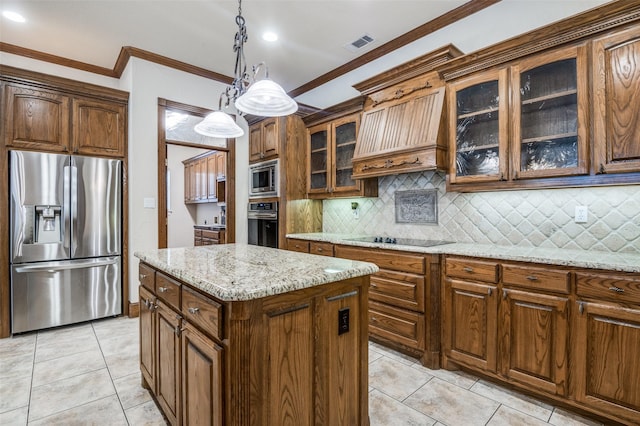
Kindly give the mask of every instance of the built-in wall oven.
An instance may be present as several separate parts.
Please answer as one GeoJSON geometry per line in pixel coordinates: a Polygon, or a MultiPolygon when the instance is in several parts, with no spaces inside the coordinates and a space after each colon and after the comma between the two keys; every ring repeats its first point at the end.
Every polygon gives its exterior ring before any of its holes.
{"type": "Polygon", "coordinates": [[[270,197],[278,197],[278,159],[272,160],[250,165],[249,170],[249,198],[270,197]]]}
{"type": "Polygon", "coordinates": [[[278,246],[278,202],[250,202],[248,210],[248,244],[277,248],[278,246]]]}

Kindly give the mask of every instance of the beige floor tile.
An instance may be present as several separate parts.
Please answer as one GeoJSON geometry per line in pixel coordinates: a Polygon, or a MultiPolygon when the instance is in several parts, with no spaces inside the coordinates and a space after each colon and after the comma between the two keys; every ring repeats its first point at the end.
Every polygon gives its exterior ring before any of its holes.
{"type": "Polygon", "coordinates": [[[28,334],[13,336],[8,338],[0,339],[0,359],[4,359],[5,356],[9,356],[26,355],[30,353],[34,354],[35,348],[37,333],[30,333],[28,334]]]}
{"type": "Polygon", "coordinates": [[[89,326],[83,326],[79,327],[73,327],[69,330],[56,330],[38,334],[35,361],[40,362],[88,351],[99,349],[98,343],[92,328],[89,326]]]}
{"type": "Polygon", "coordinates": [[[83,323],[81,324],[64,326],[57,328],[50,329],[39,331],[37,334],[37,344],[44,344],[83,337],[96,336],[90,323],[83,323]]]}
{"type": "Polygon", "coordinates": [[[423,370],[432,375],[455,385],[466,389],[470,389],[478,380],[478,378],[460,370],[453,371],[442,369],[434,370],[428,369],[419,364],[415,364],[411,367],[421,370],[423,370]]]}
{"type": "Polygon", "coordinates": [[[19,353],[16,355],[8,355],[2,356],[0,363],[0,380],[6,380],[14,378],[31,377],[33,369],[34,359],[34,352],[29,353],[19,353]]]}
{"type": "Polygon", "coordinates": [[[130,425],[160,426],[168,425],[167,423],[159,410],[153,401],[148,402],[125,410],[125,414],[130,425]]]}
{"type": "Polygon", "coordinates": [[[369,365],[369,385],[383,392],[387,395],[400,401],[404,400],[408,396],[426,383],[433,377],[425,372],[421,372],[411,367],[396,360],[385,356],[376,360],[369,365]]]}
{"type": "Polygon", "coordinates": [[[485,397],[490,398],[518,411],[526,414],[546,422],[549,420],[553,410],[553,406],[544,403],[537,400],[485,381],[480,380],[470,390],[485,397]]]}
{"type": "Polygon", "coordinates": [[[92,402],[110,395],[115,395],[115,390],[107,369],[103,369],[79,375],[40,386],[33,387],[31,397],[31,402],[29,416],[29,422],[36,420],[70,409],[77,406],[92,402]]]}
{"type": "Polygon", "coordinates": [[[404,403],[436,420],[449,425],[463,425],[468,426],[485,425],[493,415],[499,406],[499,403],[487,398],[478,395],[468,390],[461,388],[437,378],[434,378],[406,399],[404,403]]]}
{"type": "Polygon", "coordinates": [[[27,426],[28,406],[25,406],[0,414],[0,425],[5,426],[27,426]]]}
{"type": "MultiPolygon", "coordinates": [[[[550,418],[549,423],[556,426],[602,426],[602,423],[587,418],[560,408],[556,408],[550,418]]],[[[640,419],[637,423],[640,424],[640,419]]]]}
{"type": "Polygon", "coordinates": [[[135,353],[137,354],[139,350],[139,333],[128,333],[126,334],[122,334],[107,338],[103,338],[99,339],[99,344],[102,352],[105,357],[108,357],[112,355],[129,355],[135,353]]]}
{"type": "Polygon", "coordinates": [[[137,373],[128,375],[118,379],[114,380],[114,385],[123,408],[127,409],[132,407],[152,400],[150,393],[147,389],[143,388],[141,384],[141,373],[137,373]]]}
{"type": "Polygon", "coordinates": [[[395,360],[407,365],[413,365],[419,361],[417,359],[385,347],[377,343],[371,343],[372,350],[373,350],[395,360]]]}
{"type": "Polygon", "coordinates": [[[36,387],[60,380],[97,370],[104,369],[106,366],[102,353],[97,349],[52,359],[36,363],[34,367],[32,386],[36,387]]]}
{"type": "Polygon", "coordinates": [[[435,421],[424,414],[417,411],[388,396],[377,390],[373,390],[369,395],[369,417],[371,426],[387,426],[392,425],[415,426],[425,426],[435,424],[435,421]]]}
{"type": "Polygon", "coordinates": [[[112,395],[92,402],[71,408],[67,410],[45,418],[29,423],[30,426],[84,426],[88,425],[103,426],[128,426],[127,420],[116,396],[112,395]]]}
{"type": "Polygon", "coordinates": [[[113,380],[132,374],[136,373],[140,371],[139,355],[138,351],[133,351],[135,352],[110,355],[105,357],[108,369],[113,380]]]}
{"type": "Polygon", "coordinates": [[[548,423],[511,408],[504,405],[501,405],[489,422],[488,421],[487,426],[512,426],[516,425],[537,426],[548,426],[548,423]]]}
{"type": "Polygon", "coordinates": [[[378,359],[383,356],[381,353],[376,351],[370,347],[368,353],[368,359],[369,363],[370,363],[378,359]]]}
{"type": "Polygon", "coordinates": [[[99,340],[106,338],[114,337],[120,335],[133,333],[137,334],[139,331],[139,322],[137,318],[117,317],[119,318],[114,318],[99,320],[92,323],[93,328],[96,335],[99,340]]]}
{"type": "Polygon", "coordinates": [[[31,384],[31,376],[24,377],[9,379],[4,379],[0,380],[0,413],[4,413],[22,407],[29,405],[29,401],[31,384]]]}

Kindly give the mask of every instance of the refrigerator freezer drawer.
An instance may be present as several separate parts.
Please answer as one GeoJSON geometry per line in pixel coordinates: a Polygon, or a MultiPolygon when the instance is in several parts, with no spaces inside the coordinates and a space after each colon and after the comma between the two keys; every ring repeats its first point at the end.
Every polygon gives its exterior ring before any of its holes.
{"type": "Polygon", "coordinates": [[[12,269],[12,333],[18,333],[69,324],[121,314],[122,297],[120,285],[121,263],[121,256],[99,258],[14,265],[12,269]]]}

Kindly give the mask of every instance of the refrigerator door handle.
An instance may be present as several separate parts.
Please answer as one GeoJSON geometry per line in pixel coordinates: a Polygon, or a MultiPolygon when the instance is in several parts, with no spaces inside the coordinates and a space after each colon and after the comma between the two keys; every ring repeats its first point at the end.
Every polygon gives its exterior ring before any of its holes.
{"type": "Polygon", "coordinates": [[[95,267],[111,265],[118,263],[118,257],[112,257],[102,260],[97,260],[91,259],[60,264],[58,261],[54,264],[50,263],[19,266],[14,267],[14,271],[18,273],[43,271],[52,272],[63,270],[81,269],[89,267],[95,267]]]}
{"type": "Polygon", "coordinates": [[[68,192],[64,192],[69,194],[70,202],[70,212],[69,231],[64,236],[71,239],[71,251],[70,255],[72,258],[76,256],[76,252],[78,245],[78,202],[78,176],[77,167],[74,158],[71,156],[69,171],[70,175],[68,192]]]}
{"type": "Polygon", "coordinates": [[[63,173],[63,223],[61,224],[62,228],[63,236],[63,247],[70,250],[70,243],[71,233],[70,222],[71,218],[70,207],[70,201],[71,193],[70,195],[71,185],[71,166],[64,166],[63,173]]]}

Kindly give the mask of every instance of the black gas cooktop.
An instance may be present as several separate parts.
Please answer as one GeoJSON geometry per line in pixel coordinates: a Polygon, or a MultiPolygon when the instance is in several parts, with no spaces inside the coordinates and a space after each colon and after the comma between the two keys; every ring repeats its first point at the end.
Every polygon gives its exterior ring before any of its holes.
{"type": "Polygon", "coordinates": [[[448,241],[436,240],[427,240],[415,239],[401,238],[391,237],[373,236],[371,237],[363,237],[347,239],[350,241],[358,241],[375,243],[392,244],[424,247],[428,247],[452,243],[448,241]]]}

